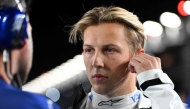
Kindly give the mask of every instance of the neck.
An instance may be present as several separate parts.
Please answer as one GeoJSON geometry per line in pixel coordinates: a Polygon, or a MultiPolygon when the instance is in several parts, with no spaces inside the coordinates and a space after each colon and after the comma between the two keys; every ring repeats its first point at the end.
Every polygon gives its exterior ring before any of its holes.
{"type": "Polygon", "coordinates": [[[120,88],[119,86],[120,90],[120,95],[123,95],[131,93],[135,91],[136,89],[136,74],[134,73],[129,72],[128,76],[127,77],[121,86],[120,88]]]}
{"type": "MultiPolygon", "coordinates": [[[[10,74],[11,73],[6,72],[5,71],[4,64],[2,58],[0,56],[0,76],[6,83],[11,84],[11,81],[7,76],[11,77],[11,80],[12,78],[12,76],[10,74]],[[5,73],[9,73],[7,74],[5,73]]],[[[7,69],[9,69],[8,67],[7,69]]],[[[8,64],[8,63],[7,62],[7,64],[8,64]]]]}
{"type": "Polygon", "coordinates": [[[126,92],[126,94],[132,93],[133,92],[137,89],[136,84],[136,73],[132,73],[130,72],[128,76],[128,77],[123,85],[124,86],[122,87],[127,89],[123,92],[126,92]]]}
{"type": "Polygon", "coordinates": [[[117,85],[120,87],[114,88],[116,89],[109,94],[105,95],[103,95],[109,98],[113,97],[120,96],[132,93],[133,92],[137,89],[136,86],[136,74],[134,73],[130,73],[129,71],[129,75],[128,73],[127,78],[123,77],[125,78],[124,81],[123,80],[120,84],[122,85],[117,85]]]}

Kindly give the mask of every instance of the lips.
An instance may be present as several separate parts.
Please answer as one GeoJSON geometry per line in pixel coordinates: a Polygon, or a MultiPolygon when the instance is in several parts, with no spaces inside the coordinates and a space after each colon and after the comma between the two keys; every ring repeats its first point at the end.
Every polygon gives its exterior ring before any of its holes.
{"type": "Polygon", "coordinates": [[[93,79],[96,81],[103,81],[108,78],[108,77],[101,74],[95,74],[94,76],[93,74],[93,79]]]}

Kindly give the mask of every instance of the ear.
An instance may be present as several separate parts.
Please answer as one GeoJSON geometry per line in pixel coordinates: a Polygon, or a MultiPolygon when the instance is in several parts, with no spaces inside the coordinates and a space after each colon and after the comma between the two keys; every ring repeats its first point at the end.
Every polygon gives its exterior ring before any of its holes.
{"type": "Polygon", "coordinates": [[[139,54],[140,53],[145,53],[145,50],[143,49],[139,49],[137,53],[139,54]]]}
{"type": "Polygon", "coordinates": [[[140,50],[136,50],[138,51],[134,53],[132,57],[132,58],[136,55],[141,53],[145,53],[145,50],[143,49],[138,49],[140,50]]]}

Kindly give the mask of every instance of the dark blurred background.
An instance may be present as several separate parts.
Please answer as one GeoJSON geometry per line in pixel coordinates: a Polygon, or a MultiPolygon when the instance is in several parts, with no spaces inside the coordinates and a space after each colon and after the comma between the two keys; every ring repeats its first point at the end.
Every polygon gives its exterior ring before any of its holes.
{"type": "MultiPolygon", "coordinates": [[[[50,70],[72,58],[76,55],[80,54],[82,50],[81,44],[72,45],[68,43],[68,35],[70,27],[71,26],[78,21],[85,12],[94,7],[103,5],[107,6],[112,5],[120,6],[132,12],[137,15],[142,23],[148,20],[159,22],[160,15],[164,12],[171,12],[177,14],[181,19],[183,24],[188,24],[188,20],[190,22],[189,16],[182,15],[178,12],[177,7],[180,0],[119,0],[103,0],[99,1],[95,0],[74,0],[65,1],[61,0],[33,0],[31,4],[30,19],[31,24],[33,28],[34,53],[33,66],[29,75],[28,82],[40,75],[50,70]]],[[[161,58],[163,71],[169,75],[173,81],[175,85],[175,89],[178,93],[182,93],[181,97],[182,96],[187,93],[190,86],[189,85],[190,58],[190,41],[188,31],[184,26],[180,28],[178,36],[183,37],[183,39],[179,38],[180,41],[176,43],[170,43],[171,39],[164,39],[165,42],[159,46],[164,46],[161,50],[157,48],[148,49],[148,52],[152,54],[161,58]]],[[[168,35],[166,31],[161,35],[164,37],[168,35]]],[[[173,33],[172,29],[169,33],[173,33]]],[[[150,38],[149,42],[152,40],[150,38]]],[[[189,28],[190,32],[190,26],[189,28]]]]}

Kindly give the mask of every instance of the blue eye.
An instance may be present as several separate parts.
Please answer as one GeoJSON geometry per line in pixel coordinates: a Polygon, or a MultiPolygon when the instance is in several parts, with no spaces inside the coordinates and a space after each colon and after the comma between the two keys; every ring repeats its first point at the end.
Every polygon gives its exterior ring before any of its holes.
{"type": "Polygon", "coordinates": [[[110,52],[115,52],[115,49],[109,48],[105,51],[110,52]]]}
{"type": "Polygon", "coordinates": [[[88,53],[92,52],[92,49],[85,49],[85,52],[89,52],[88,53]]]}

